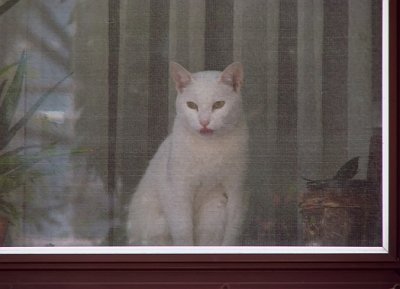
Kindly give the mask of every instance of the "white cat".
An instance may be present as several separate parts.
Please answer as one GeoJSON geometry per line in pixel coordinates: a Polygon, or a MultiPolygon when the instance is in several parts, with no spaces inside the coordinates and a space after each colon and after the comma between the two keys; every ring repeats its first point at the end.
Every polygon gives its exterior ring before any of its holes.
{"type": "Polygon", "coordinates": [[[200,245],[204,246],[225,245],[223,246],[236,245],[247,201],[242,187],[246,170],[248,139],[248,130],[243,112],[240,91],[243,79],[243,71],[241,63],[232,63],[222,73],[217,71],[205,71],[192,74],[176,63],[172,62],[170,71],[178,93],[176,101],[176,115],[172,132],[162,144],[151,161],[134,195],[129,209],[128,236],[131,245],[200,245]]]}

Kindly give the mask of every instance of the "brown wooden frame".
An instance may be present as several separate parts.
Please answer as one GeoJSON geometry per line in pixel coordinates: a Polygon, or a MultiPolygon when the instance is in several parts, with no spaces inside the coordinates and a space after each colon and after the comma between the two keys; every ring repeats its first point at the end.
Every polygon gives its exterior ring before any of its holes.
{"type": "Polygon", "coordinates": [[[85,255],[32,255],[0,255],[0,288],[146,288],[275,288],[368,288],[381,289],[400,288],[400,269],[400,218],[398,186],[399,173],[398,168],[399,161],[398,152],[398,115],[399,103],[397,98],[398,68],[397,39],[398,41],[397,22],[399,6],[396,0],[389,0],[390,33],[389,44],[390,55],[389,94],[390,141],[389,148],[390,158],[389,183],[389,250],[388,254],[264,254],[245,255],[225,254],[208,254],[162,255],[150,254],[128,255],[85,255]]]}

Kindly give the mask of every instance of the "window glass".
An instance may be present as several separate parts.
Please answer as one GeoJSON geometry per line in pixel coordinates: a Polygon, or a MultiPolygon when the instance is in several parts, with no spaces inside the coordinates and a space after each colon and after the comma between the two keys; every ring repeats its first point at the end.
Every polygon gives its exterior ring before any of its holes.
{"type": "Polygon", "coordinates": [[[15,247],[165,245],[313,246],[382,247],[382,117],[382,79],[382,2],[377,0],[304,1],[288,0],[165,0],[161,1],[141,0],[52,0],[20,1],[8,9],[2,0],[0,20],[0,227],[7,223],[2,245],[15,247]],[[196,125],[201,129],[201,121],[210,122],[194,139],[191,150],[173,154],[174,141],[159,152],[169,163],[153,157],[167,136],[186,130],[176,124],[177,106],[200,121],[196,125]],[[186,70],[191,72],[205,71],[227,71],[217,94],[213,88],[217,80],[198,80],[197,98],[177,103],[177,88],[189,93],[193,82],[185,83],[186,70]],[[240,144],[240,138],[231,140],[222,132],[246,118],[249,138],[246,145],[240,144]],[[152,159],[154,168],[143,184],[150,193],[136,206],[130,205],[152,159]],[[221,115],[240,101],[239,89],[243,108],[225,118],[221,115]],[[174,70],[178,78],[172,80],[170,60],[179,63],[185,70],[174,70]],[[243,65],[243,85],[239,69],[225,70],[234,61],[243,65]],[[189,226],[193,243],[185,243],[185,232],[189,226]],[[233,204],[237,185],[240,189],[240,202],[233,204]],[[217,149],[205,143],[221,138],[217,149]],[[144,216],[148,211],[159,212],[149,219],[144,216]],[[216,157],[221,157],[221,169],[216,169],[216,157]],[[174,221],[172,216],[182,213],[181,221],[174,221]],[[137,219],[133,230],[128,219],[137,219]],[[152,236],[149,228],[160,230],[152,236]],[[140,230],[143,237],[132,237],[140,230]]]}

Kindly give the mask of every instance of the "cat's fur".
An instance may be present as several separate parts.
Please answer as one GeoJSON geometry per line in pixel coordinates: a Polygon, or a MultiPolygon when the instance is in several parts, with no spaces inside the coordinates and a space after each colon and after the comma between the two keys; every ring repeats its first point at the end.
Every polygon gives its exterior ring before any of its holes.
{"type": "Polygon", "coordinates": [[[243,72],[241,63],[233,63],[222,72],[206,71],[191,74],[180,65],[172,62],[170,71],[177,87],[176,116],[172,132],[162,144],[151,161],[134,195],[129,209],[128,236],[131,245],[236,245],[245,209],[245,196],[242,186],[246,169],[247,155],[248,130],[243,112],[240,91],[243,79],[243,72]]]}

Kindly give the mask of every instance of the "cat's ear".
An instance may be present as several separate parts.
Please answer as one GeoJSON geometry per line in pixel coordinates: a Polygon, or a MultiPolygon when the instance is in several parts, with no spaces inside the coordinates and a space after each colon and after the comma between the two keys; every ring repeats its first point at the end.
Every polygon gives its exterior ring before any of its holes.
{"type": "Polygon", "coordinates": [[[170,64],[170,72],[171,76],[175,83],[177,91],[181,93],[186,86],[190,84],[192,80],[191,73],[179,64],[171,61],[170,64]]]}
{"type": "Polygon", "coordinates": [[[233,87],[234,91],[238,92],[240,89],[242,85],[243,81],[243,67],[241,63],[239,62],[235,62],[226,67],[225,69],[222,73],[220,77],[220,81],[225,84],[229,85],[233,87]]]}

